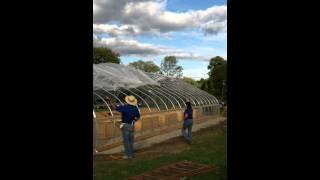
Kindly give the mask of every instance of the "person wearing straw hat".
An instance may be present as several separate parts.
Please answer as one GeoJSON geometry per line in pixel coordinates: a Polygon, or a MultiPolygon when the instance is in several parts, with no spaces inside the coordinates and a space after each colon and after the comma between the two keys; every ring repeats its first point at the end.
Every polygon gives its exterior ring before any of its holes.
{"type": "Polygon", "coordinates": [[[122,105],[116,105],[116,110],[121,113],[122,124],[120,125],[121,131],[122,129],[123,142],[126,155],[126,156],[122,157],[126,159],[129,158],[129,159],[133,158],[133,154],[134,134],[134,125],[135,121],[139,120],[140,116],[140,112],[138,107],[137,104],[137,100],[134,96],[130,95],[131,96],[126,96],[125,99],[126,104],[122,105]]]}

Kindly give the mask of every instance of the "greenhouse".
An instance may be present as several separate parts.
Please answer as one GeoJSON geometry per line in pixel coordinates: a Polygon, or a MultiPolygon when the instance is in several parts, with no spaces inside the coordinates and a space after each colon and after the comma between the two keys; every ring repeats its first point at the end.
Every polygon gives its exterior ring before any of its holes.
{"type": "Polygon", "coordinates": [[[141,120],[137,122],[135,129],[137,138],[143,139],[145,135],[155,135],[167,132],[181,127],[182,116],[185,106],[185,101],[190,101],[193,107],[195,119],[200,121],[208,116],[213,116],[219,114],[219,102],[214,96],[191,85],[178,78],[168,77],[160,74],[152,73],[147,73],[127,66],[111,63],[93,64],[93,101],[94,111],[96,115],[95,122],[95,134],[94,139],[99,150],[104,150],[115,146],[121,144],[121,134],[118,125],[121,120],[120,114],[114,110],[114,104],[124,104],[124,97],[128,95],[132,95],[136,97],[138,101],[138,105],[141,113],[141,120]]]}

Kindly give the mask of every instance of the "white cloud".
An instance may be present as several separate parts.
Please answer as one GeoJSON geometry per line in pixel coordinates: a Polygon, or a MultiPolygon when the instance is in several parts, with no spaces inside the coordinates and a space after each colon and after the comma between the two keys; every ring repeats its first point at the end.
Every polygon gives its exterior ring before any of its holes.
{"type": "Polygon", "coordinates": [[[177,12],[171,12],[166,10],[166,1],[139,1],[139,2],[131,0],[93,0],[93,20],[96,26],[102,26],[98,24],[108,23],[115,21],[119,22],[122,26],[116,26],[100,29],[99,33],[113,33],[112,36],[126,35],[149,34],[153,35],[157,34],[177,31],[181,31],[192,28],[201,29],[207,34],[216,34],[222,32],[226,32],[227,28],[227,6],[214,6],[204,10],[191,11],[179,13],[177,12]]]}
{"type": "Polygon", "coordinates": [[[220,32],[226,32],[227,30],[227,23],[226,21],[218,22],[212,21],[210,21],[202,25],[201,26],[202,30],[207,34],[218,34],[220,32]]]}
{"type": "Polygon", "coordinates": [[[190,45],[189,47],[184,49],[184,51],[188,52],[192,52],[191,51],[195,54],[199,54],[202,55],[198,58],[194,58],[194,59],[205,60],[203,61],[208,61],[212,58],[216,56],[220,56],[224,58],[225,60],[227,57],[227,52],[222,48],[216,48],[212,46],[206,45],[201,46],[197,45],[190,45]]]}
{"type": "Polygon", "coordinates": [[[180,52],[173,53],[173,54],[177,59],[192,60],[198,60],[207,61],[211,58],[210,57],[198,55],[190,52],[182,51],[180,52]]]}
{"type": "Polygon", "coordinates": [[[98,34],[106,33],[110,35],[111,36],[115,37],[120,36],[135,35],[138,31],[135,26],[130,26],[124,25],[120,26],[116,25],[102,24],[93,24],[93,33],[98,34]]]}
{"type": "Polygon", "coordinates": [[[180,49],[177,49],[165,47],[147,43],[142,43],[132,39],[127,39],[113,38],[115,37],[109,38],[97,38],[97,36],[94,36],[94,45],[99,46],[105,46],[109,47],[114,51],[121,54],[121,56],[133,56],[140,57],[155,56],[162,55],[167,56],[171,55],[172,56],[176,56],[177,59],[184,59],[197,60],[208,61],[210,57],[202,56],[180,49]]]}
{"type": "Polygon", "coordinates": [[[145,57],[143,56],[154,55],[158,55],[166,49],[162,47],[158,47],[151,44],[145,43],[141,43],[135,40],[129,39],[109,38],[100,38],[96,43],[97,46],[107,46],[111,48],[118,53],[119,53],[123,56],[125,55],[129,56],[131,55],[145,57]]]}
{"type": "Polygon", "coordinates": [[[118,25],[100,24],[93,24],[93,33],[96,34],[105,34],[105,33],[113,37],[127,36],[146,35],[160,36],[160,33],[156,30],[143,31],[141,28],[135,25],[118,25]]]}
{"type": "Polygon", "coordinates": [[[93,41],[95,46],[108,46],[123,56],[135,56],[139,57],[154,56],[159,56],[174,55],[179,59],[208,61],[211,57],[207,56],[210,53],[202,53],[202,51],[197,51],[193,49],[185,49],[187,50],[165,47],[153,44],[139,42],[131,38],[141,35],[158,36],[165,38],[171,38],[175,31],[176,32],[182,33],[187,30],[201,30],[202,32],[201,36],[214,34],[216,36],[205,36],[208,37],[215,37],[225,33],[227,29],[227,6],[213,6],[203,10],[192,10],[185,12],[173,12],[166,9],[166,0],[93,0],[93,41]],[[111,38],[97,38],[102,35],[107,35],[111,38]]]}

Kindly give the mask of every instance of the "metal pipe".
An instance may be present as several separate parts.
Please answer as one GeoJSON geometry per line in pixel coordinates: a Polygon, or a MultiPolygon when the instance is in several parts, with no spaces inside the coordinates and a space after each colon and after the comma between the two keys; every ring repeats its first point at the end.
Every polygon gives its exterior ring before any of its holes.
{"type": "Polygon", "coordinates": [[[103,88],[102,87],[103,90],[115,98],[119,101],[121,105],[123,105],[122,101],[115,95],[109,92],[103,88]]]}
{"type": "Polygon", "coordinates": [[[171,99],[166,96],[163,96],[163,94],[159,93],[157,90],[159,89],[152,88],[149,84],[148,87],[159,94],[161,94],[161,96],[165,97],[172,105],[173,107],[174,110],[175,108],[175,106],[174,103],[170,100],[171,99]]]}
{"type": "Polygon", "coordinates": [[[125,89],[138,97],[145,103],[151,113],[151,110],[148,104],[144,99],[145,98],[143,98],[136,93],[135,93],[129,89],[123,88],[125,89]]]}
{"type": "Polygon", "coordinates": [[[100,95],[95,92],[93,92],[96,96],[100,98],[107,106],[113,118],[113,114],[111,109],[108,104],[100,95]]]}
{"type": "MultiPolygon", "coordinates": [[[[168,108],[166,104],[159,96],[154,93],[147,91],[148,93],[152,94],[160,99],[161,102],[162,100],[162,102],[165,106],[165,107],[168,112],[168,108]]],[[[145,89],[141,89],[141,91],[143,90],[145,89]]]]}
{"type": "MultiPolygon", "coordinates": [[[[178,91],[185,93],[189,97],[188,99],[191,99],[196,106],[199,106],[200,104],[196,98],[191,94],[190,94],[183,90],[183,88],[180,88],[178,91]],[[193,97],[194,98],[190,98],[191,97],[193,97]],[[192,99],[195,98],[195,102],[194,99],[192,99]],[[197,103],[195,103],[196,100],[197,103]]],[[[176,84],[172,84],[171,82],[163,82],[168,84],[166,85],[168,85],[173,89],[177,89],[176,86],[176,84]]]]}
{"type": "Polygon", "coordinates": [[[151,97],[145,93],[140,90],[139,90],[136,88],[131,88],[134,89],[145,95],[151,99],[157,107],[159,112],[160,111],[161,111],[156,101],[151,97]]]}
{"type": "Polygon", "coordinates": [[[163,90],[165,89],[161,89],[161,85],[160,87],[156,86],[157,89],[165,94],[169,95],[171,97],[176,101],[179,106],[179,108],[182,108],[179,102],[174,96],[169,93],[165,91],[163,90]]]}

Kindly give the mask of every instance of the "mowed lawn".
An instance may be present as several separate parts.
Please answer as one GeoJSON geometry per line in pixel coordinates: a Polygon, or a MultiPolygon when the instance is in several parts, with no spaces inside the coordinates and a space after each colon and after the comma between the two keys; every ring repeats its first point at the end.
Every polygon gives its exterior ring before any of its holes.
{"type": "Polygon", "coordinates": [[[147,171],[172,163],[184,160],[211,165],[217,167],[216,171],[186,178],[192,180],[222,180],[227,179],[227,124],[226,121],[216,126],[200,130],[199,132],[194,133],[192,145],[187,145],[181,137],[170,140],[173,143],[162,143],[150,148],[149,151],[158,152],[155,154],[142,156],[129,160],[97,160],[95,169],[94,170],[94,180],[114,180],[118,179],[121,180],[131,176],[140,174],[147,171]]]}

